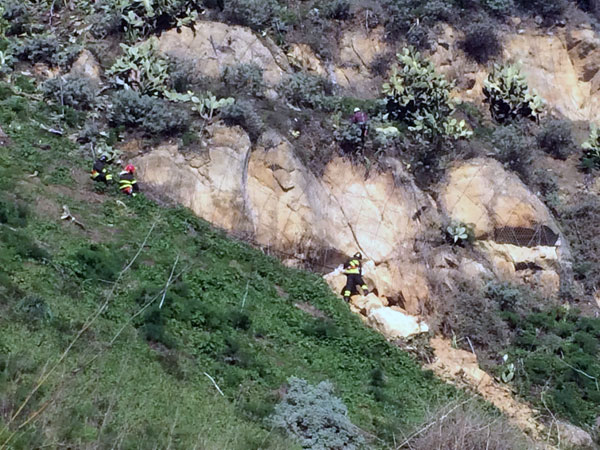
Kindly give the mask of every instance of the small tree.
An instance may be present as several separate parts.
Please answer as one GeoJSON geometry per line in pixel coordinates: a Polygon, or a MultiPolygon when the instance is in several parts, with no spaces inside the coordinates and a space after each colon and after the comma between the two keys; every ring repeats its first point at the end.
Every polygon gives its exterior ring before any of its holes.
{"type": "Polygon", "coordinates": [[[324,450],[337,449],[352,450],[357,448],[363,443],[363,439],[358,430],[351,422],[347,416],[347,409],[341,400],[333,395],[333,385],[327,381],[322,382],[315,386],[309,385],[305,380],[294,377],[288,379],[289,389],[282,401],[275,408],[275,412],[270,418],[271,425],[282,429],[297,438],[303,447],[315,450],[324,450]]]}
{"type": "Polygon", "coordinates": [[[485,97],[484,101],[489,103],[492,117],[498,122],[502,123],[521,118],[526,118],[537,121],[543,110],[544,102],[534,91],[530,89],[524,76],[515,65],[494,65],[494,69],[488,76],[484,83],[483,93],[485,97]]]}
{"type": "Polygon", "coordinates": [[[390,118],[402,121],[409,125],[409,129],[429,138],[437,136],[448,136],[456,139],[469,137],[473,134],[466,126],[464,120],[459,121],[451,117],[455,108],[455,102],[451,99],[450,94],[453,84],[447,81],[443,75],[436,72],[434,65],[429,61],[421,57],[420,53],[411,48],[405,48],[401,53],[397,54],[399,65],[394,65],[389,81],[383,84],[383,91],[386,95],[386,106],[390,118]]]}

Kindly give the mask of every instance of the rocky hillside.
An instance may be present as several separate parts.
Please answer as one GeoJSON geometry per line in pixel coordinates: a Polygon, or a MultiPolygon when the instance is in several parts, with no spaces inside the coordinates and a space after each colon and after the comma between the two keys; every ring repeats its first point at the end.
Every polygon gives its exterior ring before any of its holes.
{"type": "MultiPolygon", "coordinates": [[[[202,383],[227,398],[220,420],[235,416],[236,433],[206,418],[210,438],[195,441],[184,424],[180,442],[173,439],[181,411],[156,436],[163,445],[250,448],[278,447],[268,427],[286,431],[305,448],[355,448],[329,444],[319,447],[273,420],[275,402],[285,403],[285,378],[299,375],[313,383],[330,379],[361,433],[349,433],[347,445],[396,449],[399,434],[407,436],[399,448],[434,448],[458,411],[478,422],[453,390],[427,378],[431,372],[394,372],[407,363],[402,348],[443,379],[480,394],[540,445],[594,446],[600,415],[598,391],[600,335],[599,309],[600,141],[594,122],[599,113],[600,48],[594,3],[488,1],[287,2],[246,0],[203,2],[173,0],[144,2],[6,3],[0,11],[3,149],[7,181],[1,217],[5,263],[2,304],[14,326],[5,333],[1,440],[27,447],[60,442],[87,447],[113,441],[124,447],[141,432],[145,415],[112,433],[108,428],[114,404],[126,415],[120,392],[100,396],[77,415],[77,432],[52,424],[43,412],[60,410],[62,382],[73,399],[92,389],[93,377],[87,373],[76,381],[85,353],[101,349],[95,359],[122,358],[112,344],[125,329],[136,343],[135,357],[157,362],[153,376],[180,396],[202,383]],[[84,173],[100,153],[120,164],[135,164],[143,198],[115,198],[112,187],[93,186],[84,173]],[[349,313],[338,294],[346,282],[340,264],[358,250],[365,256],[364,277],[372,294],[352,297],[349,313]],[[29,328],[23,312],[40,314],[32,333],[54,337],[24,370],[10,361],[29,350],[15,337],[29,328]],[[398,388],[416,383],[430,392],[412,414],[402,417],[398,388]],[[88,309],[69,319],[67,296],[84,291],[88,309]],[[240,240],[280,259],[287,267],[309,269],[325,280],[281,266],[240,244],[240,240]],[[150,247],[141,265],[125,265],[137,242],[150,247]],[[350,119],[356,107],[369,114],[368,134],[350,119]],[[82,337],[87,341],[74,357],[54,359],[82,337]],[[150,223],[162,224],[160,237],[143,242],[150,223]],[[68,227],[57,218],[63,202],[74,220],[68,227]],[[18,275],[21,263],[30,277],[43,275],[49,285],[18,275]],[[329,363],[360,353],[359,363],[329,363]],[[164,311],[149,298],[161,297],[171,305],[164,311]],[[293,291],[307,276],[313,289],[293,291]],[[211,226],[183,212],[172,205],[182,205],[211,226]],[[33,380],[54,385],[42,393],[33,380]],[[427,431],[439,422],[439,437],[427,431]],[[313,347],[312,338],[330,347],[313,347]],[[49,286],[61,286],[55,297],[49,286]],[[232,441],[218,440],[224,431],[232,441]]],[[[479,448],[482,437],[464,430],[465,448],[479,448]]],[[[184,406],[188,421],[192,410],[209,411],[199,398],[184,406]]],[[[149,405],[156,385],[148,387],[140,410],[156,411],[149,405]]]]}

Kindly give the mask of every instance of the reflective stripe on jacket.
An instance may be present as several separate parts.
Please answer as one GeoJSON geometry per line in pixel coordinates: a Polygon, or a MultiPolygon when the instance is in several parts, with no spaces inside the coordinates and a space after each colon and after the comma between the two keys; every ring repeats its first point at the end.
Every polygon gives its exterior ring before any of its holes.
{"type": "Polygon", "coordinates": [[[344,269],[344,273],[347,274],[361,274],[361,265],[359,260],[355,259],[351,259],[345,264],[344,269]]]}

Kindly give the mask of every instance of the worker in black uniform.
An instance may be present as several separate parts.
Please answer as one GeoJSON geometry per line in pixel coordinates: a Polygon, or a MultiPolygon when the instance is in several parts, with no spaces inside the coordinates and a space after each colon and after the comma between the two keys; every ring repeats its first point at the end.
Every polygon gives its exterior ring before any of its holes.
{"type": "Polygon", "coordinates": [[[94,163],[91,173],[91,177],[93,181],[102,182],[108,185],[108,182],[112,180],[112,175],[108,171],[107,166],[111,163],[106,155],[101,155],[94,163]]]}
{"type": "Polygon", "coordinates": [[[350,296],[357,293],[356,287],[359,286],[363,292],[363,296],[368,294],[368,288],[362,277],[362,256],[360,252],[357,252],[354,256],[345,262],[344,267],[344,273],[347,277],[346,284],[342,292],[345,301],[349,303],[350,296]]]}

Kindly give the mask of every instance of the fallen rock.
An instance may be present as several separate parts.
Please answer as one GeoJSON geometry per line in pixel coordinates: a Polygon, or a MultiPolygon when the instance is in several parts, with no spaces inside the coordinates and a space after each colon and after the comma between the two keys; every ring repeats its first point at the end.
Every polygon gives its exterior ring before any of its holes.
{"type": "Polygon", "coordinates": [[[418,318],[388,307],[381,307],[372,310],[367,318],[367,323],[374,328],[383,334],[386,338],[391,339],[404,338],[416,334],[428,332],[429,328],[427,324],[419,320],[418,318]]]}
{"type": "Polygon", "coordinates": [[[579,449],[595,449],[597,448],[590,434],[584,430],[572,424],[558,420],[557,424],[556,424],[561,444],[565,444],[579,449]]]}
{"type": "Polygon", "coordinates": [[[524,282],[548,295],[555,294],[559,290],[561,266],[570,265],[570,252],[551,214],[543,203],[512,173],[506,171],[498,161],[484,158],[480,158],[456,165],[449,170],[447,178],[439,187],[439,199],[442,209],[452,221],[463,223],[471,227],[477,240],[475,247],[490,264],[495,275],[505,281],[524,282]]]}
{"type": "Polygon", "coordinates": [[[362,315],[367,316],[375,309],[385,307],[384,300],[371,293],[366,296],[362,296],[358,295],[351,298],[351,303],[362,315]]]}

